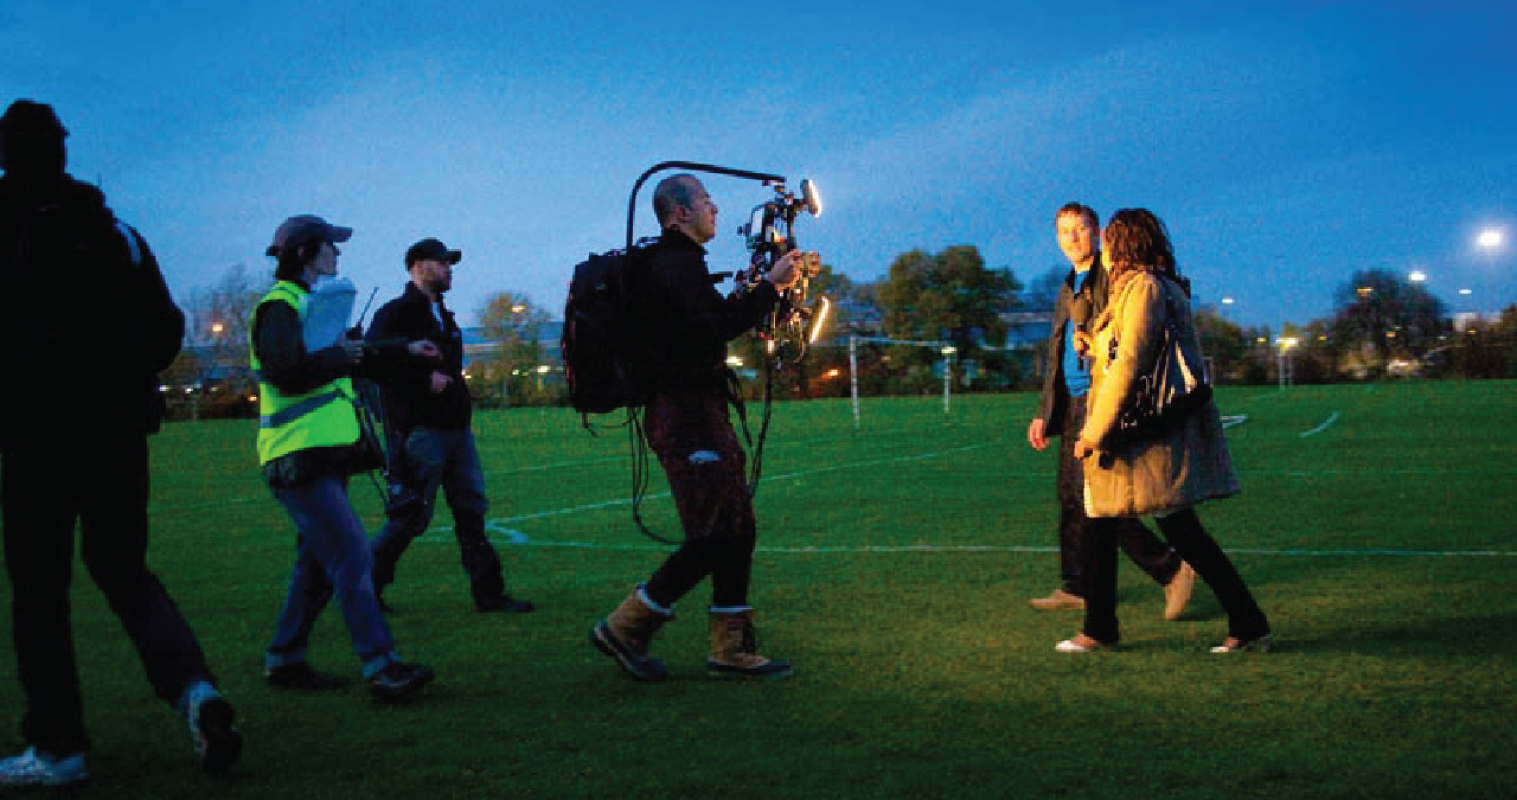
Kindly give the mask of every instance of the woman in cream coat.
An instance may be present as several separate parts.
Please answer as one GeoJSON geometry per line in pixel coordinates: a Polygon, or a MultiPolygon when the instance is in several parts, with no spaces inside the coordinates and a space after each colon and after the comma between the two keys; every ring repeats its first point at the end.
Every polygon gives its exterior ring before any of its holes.
{"type": "MultiPolygon", "coordinates": [[[[1160,532],[1213,590],[1229,617],[1229,637],[1211,652],[1267,651],[1272,644],[1269,623],[1226,554],[1203,527],[1194,509],[1197,502],[1234,495],[1240,488],[1229,457],[1217,409],[1210,398],[1155,435],[1138,438],[1113,436],[1119,411],[1129,402],[1141,370],[1153,369],[1167,320],[1189,363],[1201,363],[1199,342],[1189,308],[1188,287],[1176,273],[1172,247],[1162,222],[1146,209],[1119,209],[1103,232],[1102,256],[1113,279],[1112,300],[1080,344],[1089,348],[1095,359],[1089,412],[1074,453],[1085,461],[1087,513],[1092,517],[1154,515],[1160,532]]],[[[1116,543],[1098,540],[1093,548],[1084,627],[1080,634],[1057,645],[1061,652],[1087,652],[1116,644],[1119,638],[1116,610],[1116,543]]]]}

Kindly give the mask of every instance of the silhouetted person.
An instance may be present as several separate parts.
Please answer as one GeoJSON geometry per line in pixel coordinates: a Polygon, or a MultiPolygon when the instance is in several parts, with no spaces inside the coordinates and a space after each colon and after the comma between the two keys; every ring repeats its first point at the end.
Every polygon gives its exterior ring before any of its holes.
{"type": "Polygon", "coordinates": [[[231,705],[220,696],[198,641],[159,579],[147,568],[149,475],[147,435],[157,431],[163,410],[157,375],[180,352],[185,317],[173,301],[149,246],[135,230],[115,219],[101,192],[66,175],[65,130],[50,106],[17,99],[0,119],[0,267],[11,301],[0,319],[5,343],[0,369],[7,377],[0,411],[5,561],[13,589],[13,631],[19,676],[27,706],[21,729],[29,747],[22,755],[0,760],[0,785],[65,785],[85,780],[84,755],[88,747],[70,619],[69,598],[76,522],[84,564],[135,645],[155,694],[186,717],[202,769],[222,772],[238,758],[242,744],[231,705]]]}

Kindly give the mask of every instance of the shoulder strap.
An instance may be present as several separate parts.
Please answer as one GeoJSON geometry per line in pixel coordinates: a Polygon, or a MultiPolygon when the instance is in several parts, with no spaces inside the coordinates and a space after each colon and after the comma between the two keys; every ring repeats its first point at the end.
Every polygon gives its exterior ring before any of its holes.
{"type": "Polygon", "coordinates": [[[142,248],[135,230],[119,219],[115,219],[114,222],[117,229],[126,241],[131,262],[135,268],[141,268],[144,262],[142,248]]]}

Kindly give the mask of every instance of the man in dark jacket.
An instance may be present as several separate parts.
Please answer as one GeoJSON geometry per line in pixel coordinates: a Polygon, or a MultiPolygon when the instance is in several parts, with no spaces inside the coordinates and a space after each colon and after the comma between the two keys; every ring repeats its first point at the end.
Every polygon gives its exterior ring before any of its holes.
{"type": "Polygon", "coordinates": [[[1091,550],[1091,540],[1101,526],[1109,526],[1124,552],[1166,590],[1165,618],[1173,620],[1182,613],[1194,586],[1195,573],[1161,540],[1136,519],[1120,518],[1093,520],[1084,513],[1084,469],[1072,450],[1085,418],[1090,360],[1081,356],[1073,345],[1073,332],[1082,329],[1104,309],[1109,295],[1108,276],[1099,260],[1099,221],[1093,209],[1078,203],[1068,203],[1056,215],[1056,231],[1061,249],[1073,267],[1060,289],[1055,306],[1041,401],[1037,415],[1028,426],[1027,440],[1039,452],[1047,447],[1049,437],[1062,435],[1056,488],[1060,504],[1059,536],[1061,563],[1061,587],[1048,596],[1030,601],[1035,609],[1084,609],[1083,575],[1091,550]]]}
{"type": "Polygon", "coordinates": [[[162,407],[156,375],[179,353],[185,320],[170,296],[157,263],[140,234],[114,218],[100,191],[65,174],[67,133],[50,106],[17,99],[0,121],[0,271],[7,286],[37,286],[66,276],[66,314],[57,303],[17,294],[0,319],[4,340],[20,344],[6,348],[2,370],[9,377],[0,414],[5,562],[13,588],[13,629],[18,673],[27,705],[22,727],[30,748],[20,756],[0,759],[0,786],[71,784],[85,779],[84,756],[88,746],[70,619],[69,596],[76,521],[81,523],[81,556],[135,646],[156,694],[186,718],[203,769],[225,771],[239,756],[242,742],[230,704],[222,698],[196,638],[161,582],[147,567],[149,475],[147,436],[158,429],[162,407]],[[79,360],[88,357],[91,368],[81,371],[79,360]]]}
{"type": "Polygon", "coordinates": [[[443,294],[451,289],[453,268],[461,261],[461,251],[451,249],[433,237],[411,245],[404,258],[410,280],[401,296],[379,309],[367,336],[370,341],[397,339],[434,342],[441,348],[442,361],[417,361],[412,369],[383,382],[383,415],[390,446],[390,497],[387,505],[388,523],[374,539],[374,585],[381,594],[394,579],[398,561],[411,542],[425,531],[433,516],[437,492],[442,488],[454,518],[454,530],[476,608],[483,612],[531,612],[535,607],[530,601],[514,599],[506,590],[500,560],[484,529],[488,508],[483,473],[471,428],[472,400],[463,375],[463,338],[452,312],[443,304],[443,294]]]}
{"type": "Polygon", "coordinates": [[[706,265],[703,244],[714,238],[717,209],[699,180],[683,173],[661,181],[652,200],[663,234],[648,257],[645,333],[649,351],[644,435],[666,473],[686,538],[644,584],[638,585],[612,614],[592,628],[590,641],[636,679],[655,681],[667,676],[665,665],[647,652],[654,634],[673,614],[674,604],[710,575],[713,601],[709,611],[711,651],[706,663],[709,676],[725,678],[782,677],[791,674],[790,664],[757,654],[748,594],[756,536],[755,520],[745,474],[745,457],[728,416],[730,370],[725,365],[727,343],[757,325],[778,301],[779,293],[801,277],[806,261],[801,251],[790,251],[758,283],[725,298],[717,292],[706,265]]]}

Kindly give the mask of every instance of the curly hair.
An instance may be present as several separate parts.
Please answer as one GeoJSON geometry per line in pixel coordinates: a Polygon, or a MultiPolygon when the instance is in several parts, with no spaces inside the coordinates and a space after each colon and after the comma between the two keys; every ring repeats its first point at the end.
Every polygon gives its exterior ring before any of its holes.
{"type": "Polygon", "coordinates": [[[1111,268],[1113,281],[1128,271],[1150,272],[1174,279],[1189,294],[1189,281],[1179,275],[1172,244],[1165,225],[1155,214],[1145,208],[1122,208],[1113,214],[1102,234],[1103,248],[1111,268]]]}

